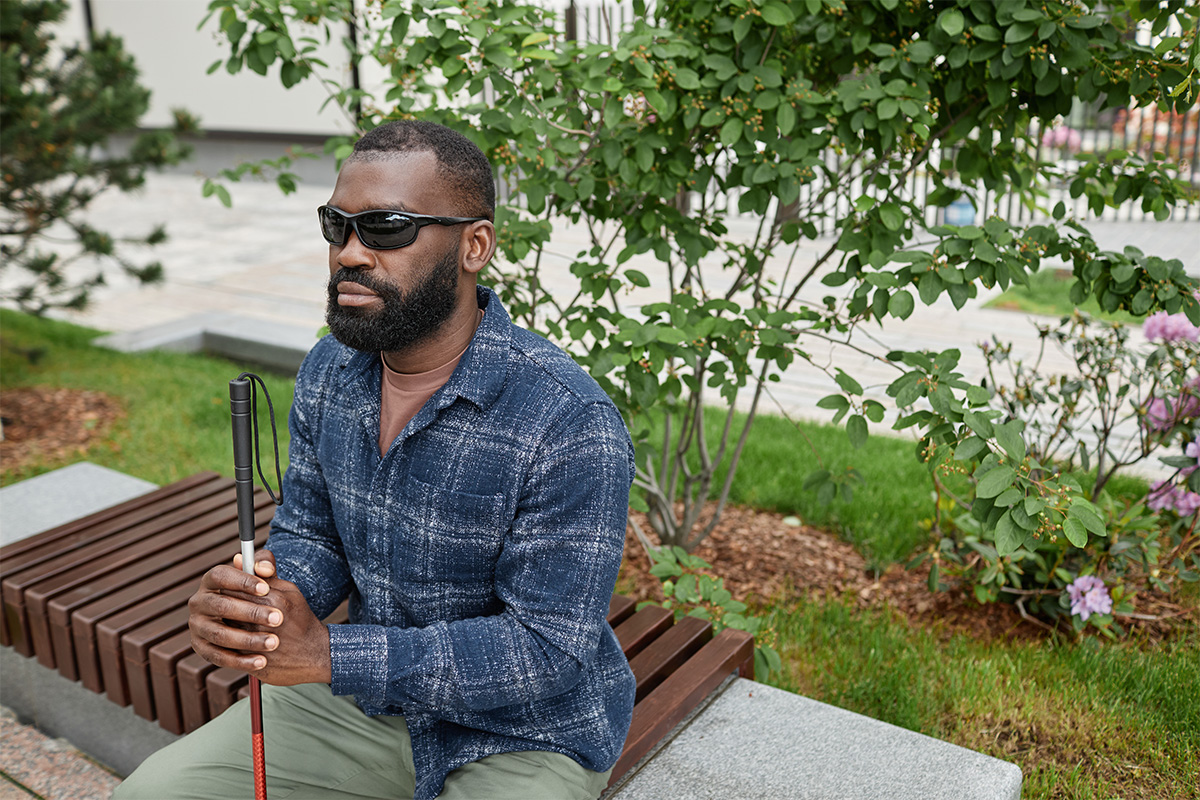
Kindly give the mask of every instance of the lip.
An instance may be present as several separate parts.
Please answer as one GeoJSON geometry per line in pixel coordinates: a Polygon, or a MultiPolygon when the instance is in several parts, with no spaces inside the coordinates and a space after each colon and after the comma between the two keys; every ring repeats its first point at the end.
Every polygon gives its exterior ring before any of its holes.
{"type": "Polygon", "coordinates": [[[338,293],[337,299],[338,305],[351,306],[363,306],[379,301],[378,295],[360,284],[348,281],[342,281],[337,284],[336,288],[338,293]]]}

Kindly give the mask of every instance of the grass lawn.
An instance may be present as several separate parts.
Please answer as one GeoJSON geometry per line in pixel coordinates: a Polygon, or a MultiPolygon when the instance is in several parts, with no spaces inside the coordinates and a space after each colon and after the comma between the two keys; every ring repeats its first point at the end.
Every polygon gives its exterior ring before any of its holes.
{"type": "MultiPolygon", "coordinates": [[[[4,331],[0,352],[0,385],[5,389],[36,385],[54,388],[76,388],[103,392],[119,399],[127,414],[102,440],[85,451],[58,461],[37,460],[25,469],[11,470],[6,464],[0,476],[1,486],[84,459],[159,484],[166,484],[203,470],[213,470],[232,477],[232,445],[228,383],[247,368],[220,358],[157,351],[129,355],[89,345],[100,332],[49,320],[41,320],[9,311],[0,311],[0,330],[4,331]]],[[[280,432],[280,451],[286,467],[287,411],[291,402],[295,377],[274,375],[251,369],[264,377],[274,403],[280,432]]],[[[265,404],[260,398],[260,442],[263,449],[263,471],[270,474],[270,437],[265,404]]]]}
{"type": "MultiPolygon", "coordinates": [[[[860,610],[833,597],[820,601],[782,600],[766,612],[777,631],[785,668],[771,684],[1017,763],[1025,772],[1024,798],[1195,798],[1200,754],[1200,632],[1193,631],[1155,649],[1137,643],[980,641],[964,635],[915,627],[892,613],[860,610]]],[[[162,485],[202,469],[232,474],[227,384],[242,368],[223,359],[165,353],[122,354],[91,347],[96,331],[1,311],[0,389],[28,386],[73,387],[107,392],[120,400],[128,414],[99,443],[68,461],[89,460],[162,485]]],[[[806,522],[837,531],[879,568],[904,558],[925,538],[920,522],[930,511],[928,474],[913,456],[913,443],[874,434],[860,451],[848,447],[843,430],[762,416],[754,425],[733,490],[732,501],[801,516],[806,522]],[[850,502],[821,506],[799,486],[815,464],[805,437],[812,441],[832,471],[853,465],[867,479],[850,502]]],[[[292,378],[266,375],[281,425],[291,401],[292,378]]],[[[4,467],[0,482],[9,483],[65,464],[40,462],[18,472],[4,467]]]]}

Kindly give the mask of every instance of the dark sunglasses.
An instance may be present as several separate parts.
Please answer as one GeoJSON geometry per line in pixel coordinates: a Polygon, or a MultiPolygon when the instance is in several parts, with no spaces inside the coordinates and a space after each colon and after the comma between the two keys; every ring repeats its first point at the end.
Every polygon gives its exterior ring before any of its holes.
{"type": "Polygon", "coordinates": [[[485,220],[487,217],[457,217],[433,216],[393,210],[371,210],[350,214],[330,205],[323,205],[317,208],[322,235],[330,244],[340,246],[345,244],[349,230],[353,230],[361,243],[368,248],[383,250],[400,248],[412,244],[416,239],[420,229],[428,225],[452,225],[485,220]]]}

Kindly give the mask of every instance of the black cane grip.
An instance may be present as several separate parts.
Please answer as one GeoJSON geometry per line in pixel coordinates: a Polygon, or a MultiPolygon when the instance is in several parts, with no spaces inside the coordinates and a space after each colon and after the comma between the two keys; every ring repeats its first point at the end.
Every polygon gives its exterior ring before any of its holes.
{"type": "Polygon", "coordinates": [[[253,541],[255,537],[254,493],[252,459],[251,383],[246,379],[233,379],[229,384],[237,510],[238,514],[239,536],[242,541],[253,541]]]}

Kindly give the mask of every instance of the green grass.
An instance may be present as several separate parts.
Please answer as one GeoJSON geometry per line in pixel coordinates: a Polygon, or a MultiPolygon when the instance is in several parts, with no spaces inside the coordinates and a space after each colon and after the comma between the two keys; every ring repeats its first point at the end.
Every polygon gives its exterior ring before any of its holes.
{"type": "MultiPolygon", "coordinates": [[[[766,611],[786,667],[770,681],[779,687],[1017,763],[1024,770],[1024,798],[1193,798],[1200,754],[1200,632],[1194,630],[1152,650],[1133,642],[1119,644],[1005,641],[981,642],[963,635],[915,627],[890,612],[862,610],[834,598],[821,601],[784,600],[766,611]]],[[[202,469],[232,474],[227,385],[243,368],[223,359],[167,353],[122,354],[90,346],[96,331],[1,311],[0,387],[39,386],[87,388],[116,396],[127,416],[81,457],[162,485],[202,469]]],[[[853,450],[841,428],[760,416],[753,427],[731,494],[732,501],[800,516],[806,523],[838,531],[879,567],[903,558],[926,538],[921,523],[931,510],[931,482],[909,441],[874,434],[861,450],[853,450]],[[866,479],[850,501],[821,506],[800,484],[817,465],[809,441],[832,471],[854,466],[866,479]]],[[[266,375],[281,425],[292,401],[291,377],[266,375]]],[[[65,464],[41,461],[19,472],[5,466],[0,481],[5,484],[65,464]]],[[[1143,482],[1128,478],[1115,488],[1133,496],[1146,490],[1143,482]]],[[[715,436],[720,420],[714,411],[706,421],[715,436]]]]}
{"type": "MultiPolygon", "coordinates": [[[[228,382],[247,368],[220,358],[164,352],[125,354],[90,345],[99,332],[60,322],[0,310],[3,339],[0,349],[0,384],[5,389],[27,386],[85,389],[104,392],[118,399],[125,411],[125,417],[86,451],[57,460],[37,459],[24,469],[11,469],[6,463],[0,476],[0,486],[81,460],[87,460],[161,485],[205,469],[232,476],[231,430],[228,406],[228,382]]],[[[281,456],[286,467],[286,415],[292,399],[294,378],[262,373],[275,405],[280,431],[281,456]]],[[[265,403],[260,402],[260,439],[264,450],[263,470],[269,474],[271,450],[265,403]]]]}
{"type": "MultiPolygon", "coordinates": [[[[1035,315],[1060,317],[1072,314],[1078,308],[1070,299],[1069,293],[1074,280],[1071,271],[1046,268],[1031,275],[1028,287],[1014,284],[1007,290],[987,303],[985,307],[1012,310],[1035,315]]],[[[1144,319],[1124,312],[1106,313],[1101,311],[1096,300],[1089,297],[1079,309],[1094,317],[1117,322],[1140,324],[1144,319]]]]}
{"type": "Polygon", "coordinates": [[[768,618],[779,633],[785,669],[770,681],[781,688],[1017,763],[1024,770],[1024,798],[1194,798],[1200,761],[1200,633],[1193,631],[1152,651],[1085,640],[1080,644],[1020,641],[982,642],[961,634],[915,628],[888,611],[863,611],[834,599],[819,602],[802,602],[774,609],[768,618]]]}

